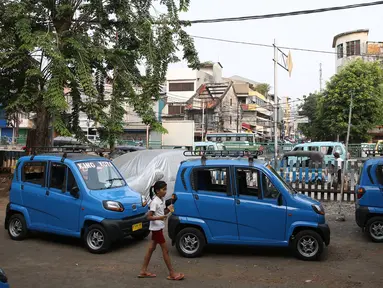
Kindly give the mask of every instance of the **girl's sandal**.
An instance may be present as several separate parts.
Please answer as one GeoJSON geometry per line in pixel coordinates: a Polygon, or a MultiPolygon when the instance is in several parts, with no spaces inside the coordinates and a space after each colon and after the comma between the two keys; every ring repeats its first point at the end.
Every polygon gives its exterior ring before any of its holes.
{"type": "Polygon", "coordinates": [[[183,280],[185,275],[181,273],[180,273],[175,277],[168,276],[167,279],[170,280],[183,280]]]}

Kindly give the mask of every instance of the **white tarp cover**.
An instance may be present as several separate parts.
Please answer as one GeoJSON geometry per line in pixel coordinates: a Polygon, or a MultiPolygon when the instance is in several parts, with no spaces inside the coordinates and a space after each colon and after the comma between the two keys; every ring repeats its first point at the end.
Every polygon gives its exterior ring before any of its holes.
{"type": "Polygon", "coordinates": [[[168,185],[167,194],[164,199],[170,198],[174,191],[174,187],[177,174],[181,161],[182,161],[192,158],[183,156],[183,150],[173,150],[155,149],[151,150],[138,151],[125,154],[114,159],[113,162],[120,171],[126,180],[129,186],[136,191],[147,197],[149,194],[150,187],[154,185],[155,182],[159,180],[165,181],[168,185]]]}

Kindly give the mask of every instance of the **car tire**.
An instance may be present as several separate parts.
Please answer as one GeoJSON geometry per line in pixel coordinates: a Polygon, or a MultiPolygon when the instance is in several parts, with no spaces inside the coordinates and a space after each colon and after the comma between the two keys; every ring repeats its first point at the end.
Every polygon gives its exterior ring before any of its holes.
{"type": "Polygon", "coordinates": [[[26,222],[24,216],[21,214],[13,214],[10,218],[8,222],[8,233],[11,239],[14,240],[19,241],[23,240],[27,237],[28,231],[26,222]]]}
{"type": "Polygon", "coordinates": [[[324,248],[324,242],[321,236],[316,232],[312,230],[305,230],[300,232],[295,235],[292,245],[295,254],[297,258],[305,261],[309,261],[318,260],[322,253],[324,248]]]}
{"type": "Polygon", "coordinates": [[[367,222],[366,227],[366,232],[372,241],[378,243],[383,243],[383,217],[373,217],[367,222]]]}
{"type": "Polygon", "coordinates": [[[109,236],[108,236],[106,231],[102,225],[98,224],[93,224],[86,229],[86,233],[84,235],[84,241],[87,248],[89,252],[96,254],[101,254],[107,252],[109,249],[111,244],[109,236]]]}
{"type": "Polygon", "coordinates": [[[135,233],[131,235],[134,240],[143,240],[150,234],[150,230],[146,230],[148,231],[138,232],[140,233],[135,233]]]}
{"type": "Polygon", "coordinates": [[[206,245],[205,235],[198,229],[193,227],[183,228],[177,235],[176,238],[176,247],[180,255],[186,258],[193,258],[198,257],[202,254],[203,250],[206,245]]]}

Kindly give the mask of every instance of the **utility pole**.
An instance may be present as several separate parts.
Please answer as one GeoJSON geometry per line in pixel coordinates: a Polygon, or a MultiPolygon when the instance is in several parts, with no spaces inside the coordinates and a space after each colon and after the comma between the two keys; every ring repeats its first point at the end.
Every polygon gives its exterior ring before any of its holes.
{"type": "Polygon", "coordinates": [[[274,89],[274,148],[275,152],[274,159],[275,163],[277,163],[278,151],[278,141],[277,132],[278,122],[277,124],[278,116],[278,99],[277,80],[277,72],[278,56],[278,52],[275,39],[274,40],[274,89]]]}
{"type": "Polygon", "coordinates": [[[353,103],[353,97],[354,92],[351,92],[351,97],[350,102],[349,113],[348,126],[346,140],[345,150],[346,155],[346,159],[343,164],[344,164],[343,167],[341,175],[341,194],[340,192],[341,197],[339,205],[339,215],[337,219],[339,221],[345,221],[345,217],[342,213],[341,215],[341,208],[343,200],[344,187],[344,183],[345,173],[347,168],[348,154],[348,150],[350,131],[351,126],[351,122],[353,103]]]}
{"type": "Polygon", "coordinates": [[[320,81],[319,85],[320,83],[320,94],[322,91],[322,63],[320,63],[320,68],[319,72],[320,76],[319,81],[320,81]]]}
{"type": "Polygon", "coordinates": [[[204,103],[205,104],[203,99],[201,99],[202,107],[202,121],[201,136],[201,141],[204,141],[204,132],[205,124],[204,126],[205,122],[204,122],[205,120],[205,115],[204,111],[205,113],[204,109],[205,111],[205,107],[204,103]]]}

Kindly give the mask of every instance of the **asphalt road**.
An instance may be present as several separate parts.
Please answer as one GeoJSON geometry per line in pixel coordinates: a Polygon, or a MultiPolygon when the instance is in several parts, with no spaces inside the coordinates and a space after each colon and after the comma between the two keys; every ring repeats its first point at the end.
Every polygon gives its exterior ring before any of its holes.
{"type": "Polygon", "coordinates": [[[21,242],[11,241],[3,228],[6,198],[0,200],[0,267],[6,271],[12,288],[44,287],[83,287],[192,287],[342,287],[381,287],[383,280],[383,244],[372,244],[361,232],[354,222],[352,205],[346,208],[346,222],[335,222],[334,205],[326,205],[332,236],[331,243],[320,262],[306,262],[295,259],[287,250],[279,249],[220,247],[212,247],[206,250],[203,257],[191,260],[179,257],[174,246],[169,249],[175,268],[185,274],[186,278],[182,282],[166,280],[167,272],[166,267],[162,260],[160,248],[155,252],[151,262],[150,271],[157,274],[157,279],[136,279],[149,241],[145,240],[140,242],[128,241],[122,245],[116,246],[110,253],[102,255],[92,255],[83,248],[81,241],[49,235],[37,234],[21,242]]]}

